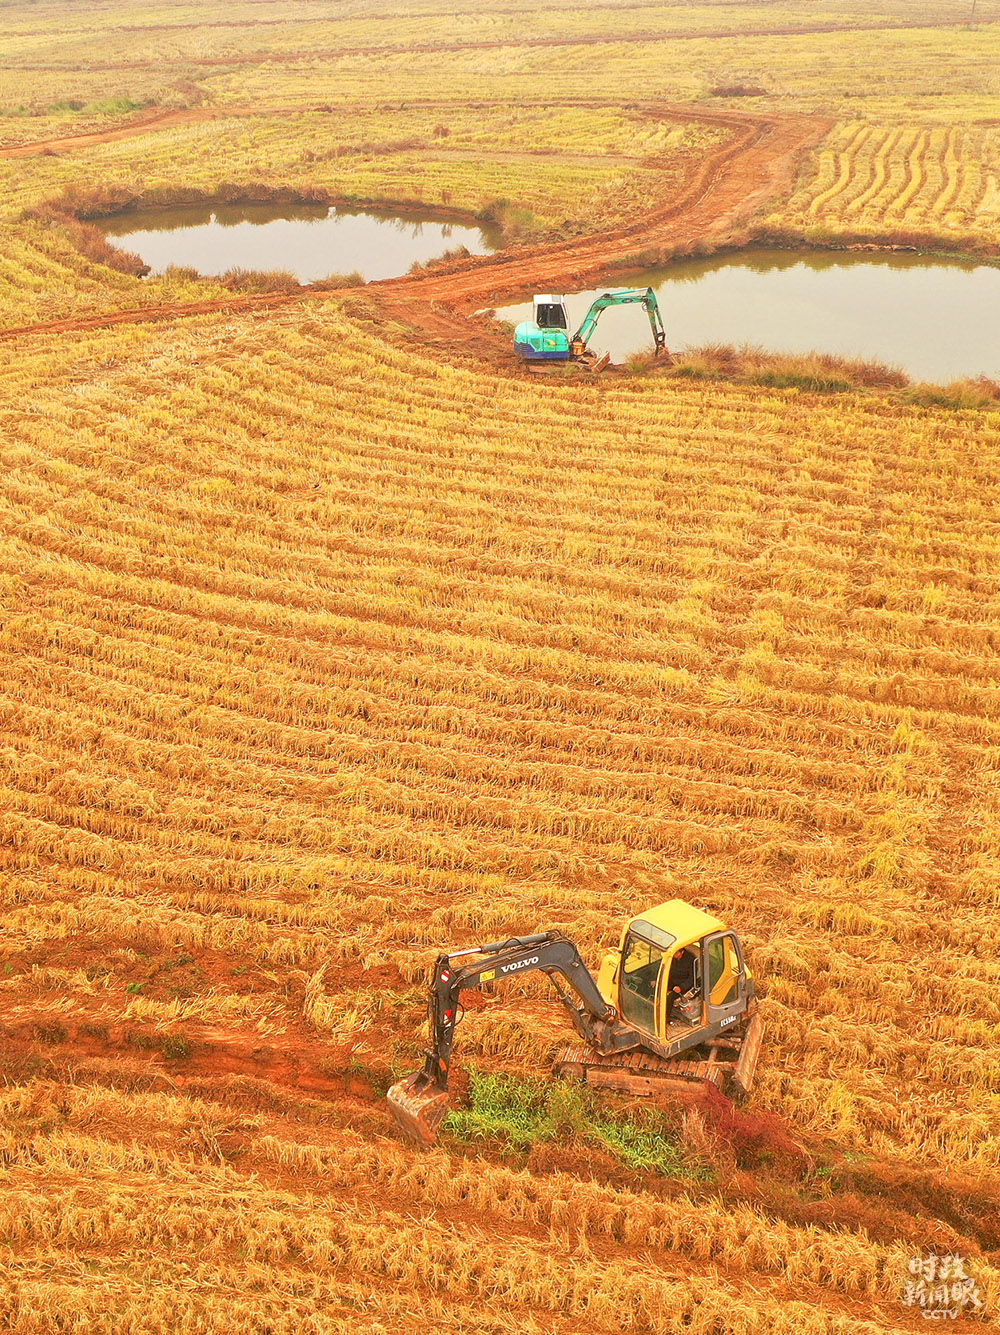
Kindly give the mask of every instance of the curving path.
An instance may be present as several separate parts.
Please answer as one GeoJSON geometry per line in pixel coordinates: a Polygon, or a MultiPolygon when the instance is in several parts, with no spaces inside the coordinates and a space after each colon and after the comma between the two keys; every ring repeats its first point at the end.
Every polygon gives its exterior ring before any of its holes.
{"type": "Polygon", "coordinates": [[[0,158],[16,159],[96,146],[140,136],[154,129],[165,129],[215,118],[219,114],[216,110],[207,108],[167,109],[157,108],[118,127],[20,144],[0,146],[0,158]]]}
{"type": "MultiPolygon", "coordinates": [[[[698,242],[717,243],[750,220],[768,197],[790,187],[802,154],[828,133],[832,123],[825,118],[785,117],[728,112],[694,112],[684,108],[684,116],[733,128],[733,139],[706,160],[679,197],[637,223],[563,244],[538,247],[473,261],[460,270],[387,280],[368,288],[399,322],[430,328],[436,324],[442,336],[455,321],[442,306],[459,316],[529,292],[587,286],[613,271],[625,255],[689,246],[698,242]]],[[[661,115],[682,115],[682,108],[673,105],[654,108],[661,115]]]]}
{"type": "MultiPolygon", "coordinates": [[[[802,155],[832,127],[829,119],[733,111],[708,111],[686,105],[653,103],[646,108],[653,114],[695,120],[732,130],[730,141],[706,159],[680,196],[638,222],[564,243],[520,247],[492,256],[470,259],[426,275],[412,275],[367,284],[364,290],[388,315],[438,342],[468,343],[471,327],[465,317],[477,309],[539,289],[584,286],[587,279],[599,279],[630,253],[716,241],[748,221],[770,196],[789,188],[802,155]]],[[[97,313],[0,330],[0,342],[11,342],[36,333],[70,332],[226,311],[264,311],[309,299],[340,298],[359,289],[319,291],[307,286],[291,291],[229,297],[97,313]]],[[[151,126],[180,123],[170,116],[207,117],[210,111],[170,113],[105,134],[118,139],[147,132],[151,126]]],[[[66,145],[95,143],[93,136],[82,136],[66,145]]]]}

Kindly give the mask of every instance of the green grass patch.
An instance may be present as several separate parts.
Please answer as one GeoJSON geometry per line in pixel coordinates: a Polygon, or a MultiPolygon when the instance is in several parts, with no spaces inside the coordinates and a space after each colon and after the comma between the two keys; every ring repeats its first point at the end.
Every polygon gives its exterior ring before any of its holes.
{"type": "Polygon", "coordinates": [[[666,1176],[691,1176],[696,1175],[684,1160],[677,1145],[652,1126],[645,1126],[630,1118],[595,1118],[593,1122],[594,1132],[605,1148],[623,1163],[635,1169],[656,1171],[666,1176]]]}
{"type": "Polygon", "coordinates": [[[95,101],[85,102],[81,99],[73,98],[64,98],[51,103],[44,107],[30,107],[23,104],[11,107],[0,108],[0,118],[22,118],[36,116],[74,116],[79,115],[104,116],[113,116],[129,114],[152,105],[152,100],[137,101],[125,96],[119,96],[95,101]]]}
{"type": "Polygon", "coordinates": [[[476,215],[479,219],[498,226],[505,242],[530,236],[534,233],[544,230],[532,210],[509,199],[495,199],[476,215]]]}
{"type": "Polygon", "coordinates": [[[183,1060],[189,1057],[191,1053],[191,1045],[187,1039],[179,1035],[167,1035],[160,1041],[160,1050],[165,1058],[173,1060],[183,1060]]]}
{"type": "Polygon", "coordinates": [[[790,371],[767,371],[754,374],[748,378],[750,383],[768,387],[781,388],[794,388],[823,393],[847,392],[855,388],[851,381],[842,378],[790,371]]]}
{"type": "Polygon", "coordinates": [[[526,1149],[539,1140],[552,1139],[553,1135],[546,1116],[544,1093],[540,1087],[504,1075],[472,1073],[470,1077],[470,1108],[449,1111],[445,1125],[462,1139],[473,1139],[498,1136],[526,1149]]]}
{"type": "Polygon", "coordinates": [[[84,114],[113,116],[128,114],[142,109],[152,104],[150,100],[138,101],[122,96],[86,103],[83,108],[84,114]]]}
{"type": "Polygon", "coordinates": [[[470,1079],[470,1107],[450,1110],[444,1127],[460,1140],[471,1141],[499,1138],[526,1151],[537,1143],[577,1137],[608,1153],[629,1168],[685,1177],[705,1176],[707,1170],[688,1164],[675,1141],[665,1131],[662,1118],[653,1110],[637,1116],[615,1116],[600,1106],[593,1093],[582,1086],[556,1079],[550,1082],[531,1081],[501,1074],[472,1073],[470,1079]]]}

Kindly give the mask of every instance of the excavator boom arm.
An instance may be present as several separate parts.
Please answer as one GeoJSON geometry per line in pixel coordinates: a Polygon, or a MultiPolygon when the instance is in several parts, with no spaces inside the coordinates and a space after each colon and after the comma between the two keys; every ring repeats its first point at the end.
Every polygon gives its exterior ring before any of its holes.
{"type": "Polygon", "coordinates": [[[588,1029],[595,1022],[613,1021],[618,1013],[604,1001],[593,977],[575,945],[560,933],[555,931],[522,938],[514,938],[477,947],[473,953],[482,957],[466,965],[455,965],[463,954],[442,954],[436,961],[429,995],[428,1012],[431,1041],[424,1070],[427,1081],[446,1089],[460,994],[463,990],[478,988],[482,983],[502,980],[527,971],[540,970],[554,979],[559,995],[576,1022],[579,1018],[588,1029]],[[569,985],[571,992],[558,985],[557,975],[569,985]]]}
{"type": "Polygon", "coordinates": [[[435,963],[427,1004],[431,1043],[422,1070],[397,1083],[389,1092],[389,1104],[403,1132],[416,1144],[430,1144],[448,1108],[447,1088],[461,991],[499,980],[535,969],[549,975],[580,1036],[602,1053],[625,1051],[640,1045],[640,1034],[619,1022],[615,1008],[606,1003],[574,943],[557,931],[550,932],[488,944],[465,951],[439,955],[435,963]],[[465,956],[478,957],[468,964],[457,963],[465,956]]]}
{"type": "Polygon", "coordinates": [[[594,300],[574,338],[574,342],[579,341],[586,345],[592,336],[598,320],[602,312],[609,307],[614,306],[641,303],[646,311],[650,323],[657,355],[665,349],[666,343],[665,331],[656,296],[652,288],[644,289],[622,289],[606,292],[594,300]]]}

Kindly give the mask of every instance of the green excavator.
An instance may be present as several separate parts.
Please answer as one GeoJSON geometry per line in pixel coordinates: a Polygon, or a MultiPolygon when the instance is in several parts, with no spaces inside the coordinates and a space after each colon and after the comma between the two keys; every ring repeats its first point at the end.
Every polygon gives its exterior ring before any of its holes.
{"type": "Polygon", "coordinates": [[[647,313],[651,327],[656,356],[667,349],[665,331],[654,290],[650,287],[614,289],[604,292],[593,301],[579,329],[572,336],[564,296],[537,294],[533,300],[533,319],[521,322],[516,328],[514,338],[515,352],[528,364],[571,361],[584,362],[594,359],[587,348],[601,313],[611,306],[641,304],[647,313]]]}

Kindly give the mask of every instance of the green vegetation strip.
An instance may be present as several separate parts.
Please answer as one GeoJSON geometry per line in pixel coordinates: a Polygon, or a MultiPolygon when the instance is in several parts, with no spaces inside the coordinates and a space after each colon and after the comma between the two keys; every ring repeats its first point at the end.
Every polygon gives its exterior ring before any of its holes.
{"type": "Polygon", "coordinates": [[[460,1140],[471,1141],[497,1137],[526,1150],[536,1144],[577,1137],[606,1152],[625,1165],[638,1170],[652,1170],[668,1176],[704,1177],[708,1169],[688,1162],[676,1142],[666,1134],[661,1118],[652,1110],[636,1116],[610,1116],[587,1088],[558,1080],[546,1083],[499,1074],[470,1074],[469,1107],[450,1111],[444,1127],[460,1140]]]}

